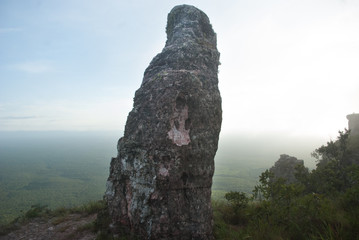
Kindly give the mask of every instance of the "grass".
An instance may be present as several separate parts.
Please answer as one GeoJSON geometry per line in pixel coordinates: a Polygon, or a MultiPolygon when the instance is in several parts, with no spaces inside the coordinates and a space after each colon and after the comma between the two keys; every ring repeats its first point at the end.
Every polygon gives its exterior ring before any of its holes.
{"type": "MultiPolygon", "coordinates": [[[[258,202],[251,202],[244,208],[240,211],[235,211],[231,202],[220,200],[212,200],[213,215],[214,221],[214,235],[216,240],[247,239],[255,240],[264,239],[346,239],[345,231],[350,225],[342,215],[335,203],[329,202],[323,202],[321,206],[325,214],[319,218],[319,222],[309,220],[303,223],[297,221],[299,230],[295,229],[296,219],[301,213],[296,211],[292,212],[293,223],[279,223],[282,221],[277,216],[275,208],[268,212],[264,209],[270,207],[258,202]],[[305,229],[306,225],[311,226],[312,230],[305,229]],[[270,215],[266,216],[267,212],[270,215]]],[[[69,208],[59,208],[51,210],[45,206],[34,206],[18,218],[9,224],[0,226],[0,235],[5,235],[10,232],[15,230],[35,218],[51,219],[52,223],[56,225],[68,220],[69,214],[80,214],[84,216],[93,214],[97,214],[97,220],[84,224],[77,229],[73,236],[81,232],[91,231],[97,234],[96,240],[123,240],[136,239],[135,236],[127,234],[123,230],[119,235],[113,236],[110,229],[110,218],[104,201],[94,201],[77,207],[69,208]]]]}
{"type": "Polygon", "coordinates": [[[242,233],[240,227],[233,225],[227,223],[225,219],[226,211],[227,213],[228,208],[227,204],[223,201],[212,201],[213,214],[214,222],[214,233],[215,239],[249,239],[250,236],[244,233],[242,233]]]}

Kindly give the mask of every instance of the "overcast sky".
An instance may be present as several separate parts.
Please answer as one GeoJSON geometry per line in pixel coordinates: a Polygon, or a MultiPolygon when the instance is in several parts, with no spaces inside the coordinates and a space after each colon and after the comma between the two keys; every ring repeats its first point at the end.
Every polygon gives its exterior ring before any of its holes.
{"type": "Polygon", "coordinates": [[[265,133],[286,134],[293,136],[309,136],[335,137],[338,131],[347,127],[346,115],[359,110],[359,0],[272,0],[223,0],[219,1],[135,0],[44,0],[0,0],[0,130],[123,130],[128,113],[131,109],[134,94],[141,84],[144,71],[154,56],[163,49],[166,39],[165,30],[167,14],[176,5],[186,3],[198,7],[207,14],[217,35],[221,61],[219,79],[223,105],[223,118],[222,133],[257,134],[265,133]]]}

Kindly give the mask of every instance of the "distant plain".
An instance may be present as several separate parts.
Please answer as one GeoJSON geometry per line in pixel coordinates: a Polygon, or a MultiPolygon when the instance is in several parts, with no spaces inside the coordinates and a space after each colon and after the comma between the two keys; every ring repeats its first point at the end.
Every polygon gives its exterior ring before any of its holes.
{"type": "MultiPolygon", "coordinates": [[[[109,132],[0,132],[0,223],[8,222],[29,209],[34,205],[45,205],[51,208],[76,206],[90,201],[102,199],[109,168],[111,158],[117,155],[117,142],[122,133],[118,131],[109,132]]],[[[249,137],[237,135],[229,136],[221,136],[218,152],[215,160],[216,168],[213,180],[212,193],[212,198],[218,200],[223,199],[224,194],[229,191],[242,191],[250,194],[258,179],[261,172],[273,165],[278,158],[280,154],[286,153],[304,159],[307,166],[312,167],[314,163],[309,153],[319,146],[304,140],[290,140],[284,137],[271,138],[270,136],[263,136],[249,137]]]]}

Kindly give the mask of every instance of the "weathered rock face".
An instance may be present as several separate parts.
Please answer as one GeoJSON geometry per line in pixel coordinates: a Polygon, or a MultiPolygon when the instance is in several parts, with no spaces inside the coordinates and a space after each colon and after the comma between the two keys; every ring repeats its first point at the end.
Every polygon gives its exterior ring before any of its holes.
{"type": "Polygon", "coordinates": [[[353,136],[358,136],[359,134],[359,114],[356,114],[355,113],[347,115],[348,123],[348,127],[350,131],[350,135],[353,136]]]}
{"type": "Polygon", "coordinates": [[[115,226],[121,225],[145,239],[212,239],[212,223],[211,194],[212,177],[214,172],[214,157],[217,149],[222,117],[221,102],[217,76],[219,61],[219,53],[216,47],[216,37],[208,18],[203,12],[192,6],[183,5],[175,7],[169,14],[167,25],[167,41],[163,51],[154,58],[145,72],[141,87],[136,91],[133,108],[128,117],[124,135],[118,142],[118,156],[112,159],[105,197],[107,201],[110,215],[115,226]]]}
{"type": "Polygon", "coordinates": [[[298,160],[297,158],[284,154],[282,154],[273,167],[270,168],[270,171],[274,173],[274,178],[282,178],[286,180],[286,183],[290,184],[293,183],[297,182],[295,175],[296,170],[295,168],[299,165],[305,166],[304,165],[304,161],[302,160],[298,160]]]}

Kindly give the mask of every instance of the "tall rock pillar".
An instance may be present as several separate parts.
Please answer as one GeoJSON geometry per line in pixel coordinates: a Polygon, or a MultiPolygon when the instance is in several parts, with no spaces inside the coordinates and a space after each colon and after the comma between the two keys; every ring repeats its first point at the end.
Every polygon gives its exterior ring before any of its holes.
{"type": "Polygon", "coordinates": [[[166,28],[167,40],[164,49],[154,58],[145,72],[141,87],[136,91],[132,110],[128,115],[124,135],[118,142],[118,156],[112,159],[105,197],[114,226],[123,226],[133,232],[140,235],[142,239],[212,239],[211,187],[214,170],[214,158],[217,150],[222,118],[221,99],[218,87],[218,77],[219,53],[216,47],[216,35],[205,13],[192,6],[182,5],[174,7],[169,14],[166,28]]]}
{"type": "Polygon", "coordinates": [[[346,116],[348,120],[348,127],[351,132],[350,133],[351,136],[358,136],[359,134],[359,114],[354,113],[346,116]]]}

